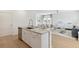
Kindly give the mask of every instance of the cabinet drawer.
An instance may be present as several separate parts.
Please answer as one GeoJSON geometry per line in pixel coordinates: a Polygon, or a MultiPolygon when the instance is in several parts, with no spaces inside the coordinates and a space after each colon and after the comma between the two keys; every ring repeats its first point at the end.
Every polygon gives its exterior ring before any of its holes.
{"type": "Polygon", "coordinates": [[[25,30],[21,31],[24,33],[22,34],[30,34],[30,32],[25,30]]]}
{"type": "Polygon", "coordinates": [[[33,32],[31,32],[31,35],[34,36],[40,37],[41,35],[37,33],[33,32]]]}

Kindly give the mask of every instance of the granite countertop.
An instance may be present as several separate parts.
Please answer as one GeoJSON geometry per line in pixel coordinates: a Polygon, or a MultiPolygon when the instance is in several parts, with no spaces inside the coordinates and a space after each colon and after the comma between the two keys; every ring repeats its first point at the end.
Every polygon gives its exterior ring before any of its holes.
{"type": "Polygon", "coordinates": [[[36,28],[32,29],[28,29],[24,27],[22,29],[34,32],[39,34],[43,34],[49,32],[49,30],[45,29],[36,28]]]}

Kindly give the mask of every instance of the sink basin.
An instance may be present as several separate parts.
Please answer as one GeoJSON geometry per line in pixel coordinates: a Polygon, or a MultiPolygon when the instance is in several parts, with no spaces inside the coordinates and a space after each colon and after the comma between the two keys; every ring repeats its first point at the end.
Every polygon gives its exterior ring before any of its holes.
{"type": "Polygon", "coordinates": [[[35,29],[32,27],[27,27],[27,29],[35,29]]]}

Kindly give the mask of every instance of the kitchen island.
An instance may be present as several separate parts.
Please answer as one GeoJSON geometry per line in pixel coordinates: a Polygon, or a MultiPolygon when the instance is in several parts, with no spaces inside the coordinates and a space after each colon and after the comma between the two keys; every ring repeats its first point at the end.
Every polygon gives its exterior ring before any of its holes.
{"type": "Polygon", "coordinates": [[[50,46],[50,32],[47,30],[38,28],[32,29],[28,29],[24,27],[20,27],[22,28],[22,40],[26,43],[33,48],[49,48],[50,46]]]}

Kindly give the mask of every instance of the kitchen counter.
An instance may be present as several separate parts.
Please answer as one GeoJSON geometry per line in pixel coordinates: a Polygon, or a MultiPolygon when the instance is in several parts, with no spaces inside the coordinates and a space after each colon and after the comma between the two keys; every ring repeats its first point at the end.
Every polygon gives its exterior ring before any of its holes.
{"type": "Polygon", "coordinates": [[[37,28],[33,29],[21,28],[28,31],[36,32],[34,33],[42,34],[50,31],[47,29],[43,29],[37,28]]]}
{"type": "Polygon", "coordinates": [[[28,29],[24,27],[21,28],[28,31],[31,31],[39,34],[43,34],[47,32],[51,32],[52,36],[55,34],[65,37],[72,39],[73,39],[72,34],[71,36],[71,31],[70,30],[66,30],[66,32],[64,33],[60,33],[60,30],[59,29],[55,30],[49,28],[47,29],[40,29],[40,28],[28,29]]]}
{"type": "Polygon", "coordinates": [[[71,31],[70,30],[66,30],[66,32],[64,33],[60,33],[61,30],[58,29],[54,30],[49,28],[47,29],[40,29],[40,28],[28,29],[25,27],[18,27],[23,29],[29,31],[30,31],[40,34],[42,34],[47,32],[51,32],[52,35],[55,34],[59,35],[70,38],[72,39],[73,37],[71,35],[71,31]]]}

